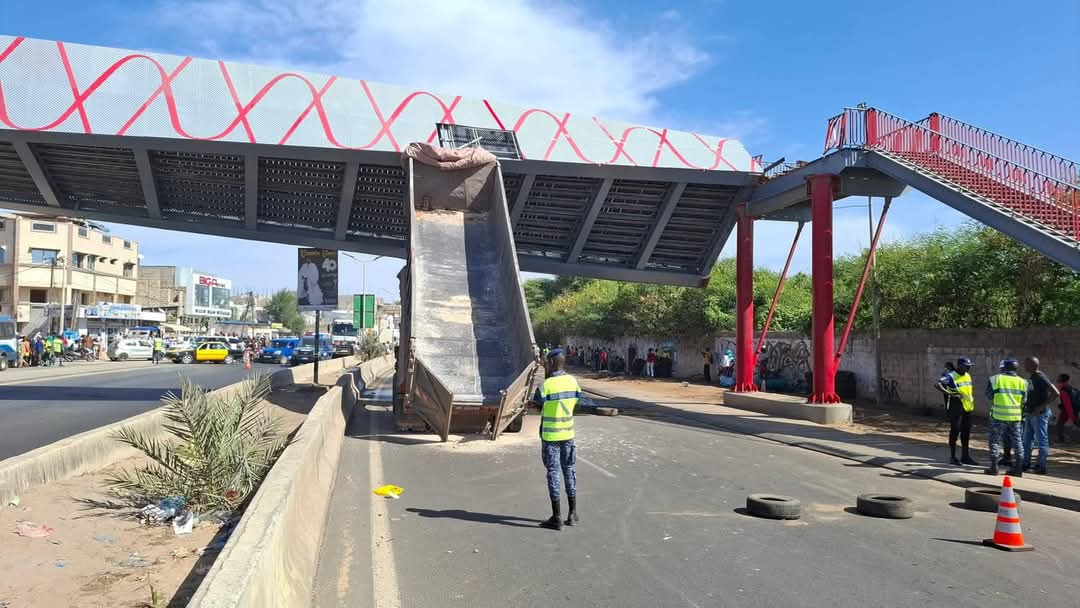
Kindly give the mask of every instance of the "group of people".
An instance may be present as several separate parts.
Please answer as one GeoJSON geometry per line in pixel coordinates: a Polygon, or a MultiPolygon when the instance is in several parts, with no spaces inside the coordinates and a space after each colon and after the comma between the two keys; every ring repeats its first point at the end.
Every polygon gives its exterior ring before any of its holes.
{"type": "Polygon", "coordinates": [[[62,335],[50,334],[44,335],[39,332],[32,336],[22,336],[18,338],[18,342],[20,365],[25,367],[34,366],[62,366],[65,359],[65,353],[76,348],[88,350],[95,353],[93,341],[88,345],[80,341],[70,339],[62,335]]]}
{"type": "MultiPolygon", "coordinates": [[[[1031,470],[1038,474],[1046,474],[1049,449],[1049,423],[1054,402],[1058,403],[1058,439],[1063,442],[1065,426],[1069,421],[1080,425],[1075,408],[1080,391],[1071,386],[1069,374],[1060,374],[1055,384],[1040,369],[1040,361],[1034,357],[1027,357],[1023,364],[1024,376],[1020,375],[1020,363],[1015,359],[1001,360],[998,373],[989,378],[985,390],[990,403],[989,447],[991,460],[985,472],[991,475],[999,475],[999,467],[1010,466],[1009,474],[1018,477],[1031,470]],[[1033,451],[1037,446],[1039,454],[1033,464],[1033,451]]],[[[972,361],[962,356],[955,364],[947,363],[945,372],[934,387],[944,395],[946,409],[950,422],[949,444],[951,463],[958,465],[979,465],[971,456],[969,447],[974,407],[974,381],[971,375],[972,361]],[[961,446],[961,456],[957,459],[956,448],[958,438],[961,446]]]]}

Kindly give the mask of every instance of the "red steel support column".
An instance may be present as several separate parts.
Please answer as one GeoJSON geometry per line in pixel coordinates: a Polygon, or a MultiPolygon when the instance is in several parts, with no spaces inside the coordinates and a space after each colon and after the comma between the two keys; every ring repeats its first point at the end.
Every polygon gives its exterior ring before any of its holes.
{"type": "Polygon", "coordinates": [[[808,179],[811,198],[812,258],[812,300],[813,304],[812,333],[813,386],[809,403],[836,403],[840,401],[835,391],[834,322],[833,278],[833,186],[836,178],[832,175],[814,175],[808,179]]]}
{"type": "Polygon", "coordinates": [[[747,215],[745,202],[736,206],[737,220],[736,282],[736,329],[735,380],[734,391],[739,392],[752,392],[758,390],[753,380],[753,375],[756,364],[753,345],[754,319],[753,290],[753,218],[747,215]]]}

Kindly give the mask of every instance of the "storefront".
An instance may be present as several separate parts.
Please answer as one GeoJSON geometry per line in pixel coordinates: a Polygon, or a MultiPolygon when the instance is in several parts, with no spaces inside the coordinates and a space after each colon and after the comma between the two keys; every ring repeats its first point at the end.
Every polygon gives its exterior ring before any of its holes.
{"type": "Polygon", "coordinates": [[[164,322],[166,318],[165,312],[145,310],[139,305],[133,304],[123,304],[107,302],[101,302],[95,305],[87,306],[80,306],[76,316],[78,333],[82,334],[103,335],[123,335],[130,327],[141,326],[154,326],[164,322]]]}

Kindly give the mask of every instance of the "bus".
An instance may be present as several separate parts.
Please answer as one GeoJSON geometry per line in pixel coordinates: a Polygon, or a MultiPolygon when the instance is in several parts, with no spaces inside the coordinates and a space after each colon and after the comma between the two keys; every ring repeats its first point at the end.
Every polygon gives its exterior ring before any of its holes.
{"type": "Polygon", "coordinates": [[[10,365],[18,367],[19,363],[19,348],[16,329],[16,322],[12,317],[5,315],[0,315],[0,370],[4,370],[10,365]]]}

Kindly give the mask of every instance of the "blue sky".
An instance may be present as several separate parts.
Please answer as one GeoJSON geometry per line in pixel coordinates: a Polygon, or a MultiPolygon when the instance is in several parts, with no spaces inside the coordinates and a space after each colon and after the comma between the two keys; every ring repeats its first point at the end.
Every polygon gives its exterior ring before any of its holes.
{"type": "MultiPolygon", "coordinates": [[[[568,4],[514,0],[495,2],[381,2],[374,0],[311,0],[289,3],[266,0],[102,0],[92,1],[0,2],[0,33],[281,65],[422,87],[433,87],[506,101],[530,103],[742,139],[751,152],[773,159],[813,159],[821,153],[826,118],[861,100],[907,118],[919,119],[936,110],[1073,159],[1080,153],[1080,2],[1063,0],[1028,3],[1000,1],[817,2],[777,1],[766,3],[703,0],[663,3],[597,0],[568,4]],[[442,41],[448,34],[459,49],[424,55],[416,40],[442,41]],[[579,45],[592,49],[588,57],[564,47],[579,45]]],[[[233,279],[239,288],[293,287],[273,270],[277,261],[294,258],[293,248],[116,226],[116,232],[140,239],[147,263],[192,265],[233,279]],[[246,255],[222,257],[223,248],[246,255]]],[[[915,192],[899,199],[891,212],[885,238],[904,238],[964,220],[963,216],[915,192]]],[[[851,199],[837,205],[837,253],[852,253],[867,244],[865,207],[851,199]]],[[[760,222],[755,256],[759,265],[781,267],[793,227],[782,223],[760,222]]],[[[380,260],[368,265],[368,289],[388,298],[396,290],[397,260],[380,260]]],[[[360,290],[360,264],[344,259],[344,290],[360,290]]],[[[796,269],[809,269],[809,244],[797,255],[796,269]]]]}

